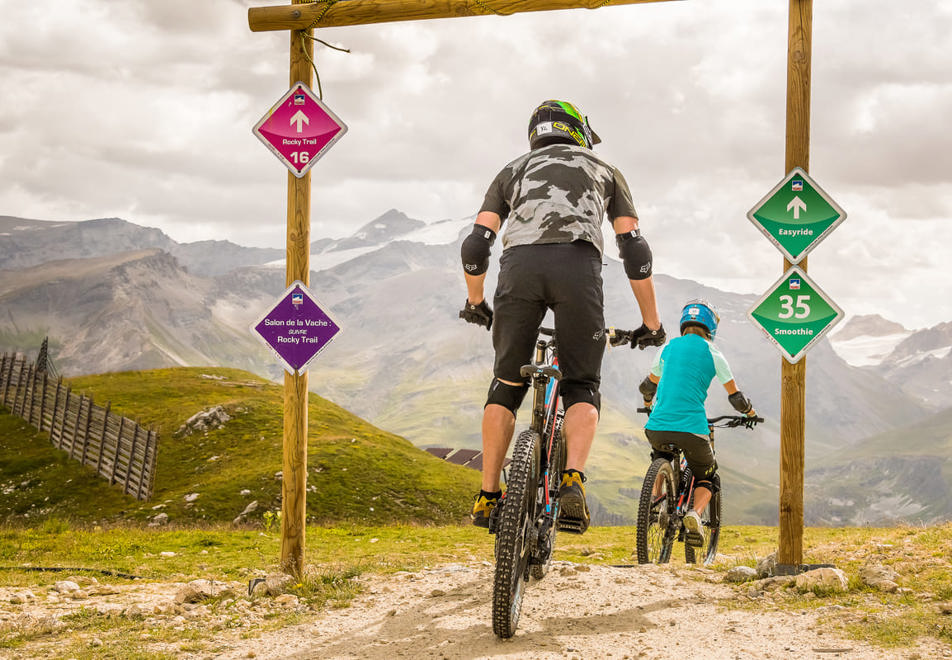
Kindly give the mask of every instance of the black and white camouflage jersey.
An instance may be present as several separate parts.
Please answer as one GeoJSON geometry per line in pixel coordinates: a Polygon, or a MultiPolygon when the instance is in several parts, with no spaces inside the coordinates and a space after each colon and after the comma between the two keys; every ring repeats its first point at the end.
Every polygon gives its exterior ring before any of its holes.
{"type": "Polygon", "coordinates": [[[507,223],[502,238],[503,248],[532,244],[563,243],[585,240],[595,245],[601,254],[603,247],[601,224],[607,215],[609,220],[624,216],[637,217],[628,185],[619,170],[601,160],[591,149],[567,144],[555,144],[531,151],[506,165],[494,179],[487,192],[480,210],[496,212],[507,223]]]}

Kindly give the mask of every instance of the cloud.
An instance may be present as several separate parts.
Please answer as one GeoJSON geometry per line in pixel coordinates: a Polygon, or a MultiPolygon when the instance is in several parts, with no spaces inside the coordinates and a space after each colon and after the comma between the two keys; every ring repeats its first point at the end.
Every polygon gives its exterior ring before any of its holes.
{"type": "MultiPolygon", "coordinates": [[[[314,235],[342,236],[391,207],[428,220],[472,215],[496,170],[526,149],[527,119],[532,108],[546,98],[566,98],[581,107],[604,140],[598,152],[625,172],[661,271],[757,293],[779,276],[779,255],[745,218],[747,210],[784,176],[787,4],[748,0],[677,2],[322,29],[317,37],[352,50],[348,55],[314,44],[325,101],[349,125],[349,131],[312,170],[314,235]]],[[[75,1],[51,11],[37,4],[0,0],[0,78],[0,213],[61,220],[115,215],[162,228],[178,241],[223,238],[251,245],[283,246],[287,172],[250,131],[252,126],[288,88],[289,33],[251,33],[246,10],[258,0],[75,1]]],[[[866,306],[887,305],[916,324],[949,320],[910,299],[917,279],[940,280],[952,251],[945,239],[952,209],[952,157],[944,119],[952,114],[952,7],[939,0],[911,3],[876,0],[814,5],[810,172],[851,216],[816,253],[815,268],[833,278],[835,293],[866,306]],[[863,304],[861,280],[879,281],[876,303],[863,304]]]]}

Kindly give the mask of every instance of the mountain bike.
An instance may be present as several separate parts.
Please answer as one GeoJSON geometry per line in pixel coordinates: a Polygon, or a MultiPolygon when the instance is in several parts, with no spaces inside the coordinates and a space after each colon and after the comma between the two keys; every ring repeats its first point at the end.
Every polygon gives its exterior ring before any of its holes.
{"type": "MultiPolygon", "coordinates": [[[[668,563],[675,540],[684,543],[686,563],[712,564],[716,556],[722,518],[722,497],[719,474],[714,475],[714,493],[701,519],[705,532],[702,540],[687,534],[682,519],[694,506],[695,479],[679,447],[669,443],[661,449],[665,456],[656,458],[649,466],[643,482],[639,503],[636,532],[636,550],[639,563],[668,563]]],[[[742,426],[750,429],[765,419],[761,417],[730,415],[708,418],[710,438],[713,447],[715,428],[732,428],[742,426]]],[[[650,414],[650,408],[644,406],[637,411],[650,414]]]]}
{"type": "Polygon", "coordinates": [[[565,446],[562,430],[564,412],[559,393],[560,377],[555,338],[553,329],[541,327],[536,344],[533,364],[521,366],[520,374],[525,378],[529,378],[533,395],[531,424],[528,429],[521,432],[515,442],[507,480],[507,490],[490,517],[490,532],[495,534],[495,553],[496,561],[493,589],[493,631],[498,637],[507,638],[514,636],[520,615],[522,599],[528,578],[542,579],[548,572],[559,526],[557,497],[561,474],[565,465],[565,446]]]}

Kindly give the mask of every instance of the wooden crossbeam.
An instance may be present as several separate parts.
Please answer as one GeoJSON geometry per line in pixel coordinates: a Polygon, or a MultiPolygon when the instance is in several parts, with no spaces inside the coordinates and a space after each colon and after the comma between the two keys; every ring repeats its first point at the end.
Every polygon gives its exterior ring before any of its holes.
{"type": "Polygon", "coordinates": [[[378,23],[472,16],[507,15],[515,13],[583,8],[594,9],[606,6],[673,1],[669,0],[412,0],[338,0],[329,2],[324,0],[312,3],[248,8],[249,28],[255,32],[306,29],[310,27],[334,27],[378,23]]]}

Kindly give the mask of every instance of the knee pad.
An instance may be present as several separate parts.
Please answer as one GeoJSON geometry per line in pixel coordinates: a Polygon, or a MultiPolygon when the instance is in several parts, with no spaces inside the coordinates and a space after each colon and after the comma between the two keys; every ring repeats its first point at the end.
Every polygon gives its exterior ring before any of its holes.
{"type": "Polygon", "coordinates": [[[501,405],[511,411],[515,416],[529,388],[528,382],[518,386],[510,385],[494,378],[490,386],[487,398],[486,405],[493,404],[501,405]]]}
{"type": "Polygon", "coordinates": [[[629,232],[616,235],[616,243],[619,249],[619,255],[623,262],[626,274],[630,280],[644,280],[652,275],[652,254],[647,242],[640,234],[638,230],[629,232]]]}
{"type": "Polygon", "coordinates": [[[583,402],[591,404],[600,412],[600,393],[596,386],[581,384],[563,384],[560,389],[565,411],[576,403],[583,402]]]}
{"type": "Polygon", "coordinates": [[[702,487],[706,488],[711,491],[712,495],[720,490],[719,486],[719,482],[713,481],[706,481],[698,481],[695,483],[695,487],[702,487]]]}
{"type": "Polygon", "coordinates": [[[720,480],[719,476],[716,472],[717,466],[716,461],[715,464],[709,469],[707,474],[697,477],[695,483],[696,487],[705,487],[710,490],[712,494],[717,493],[720,489],[720,480]]]}

